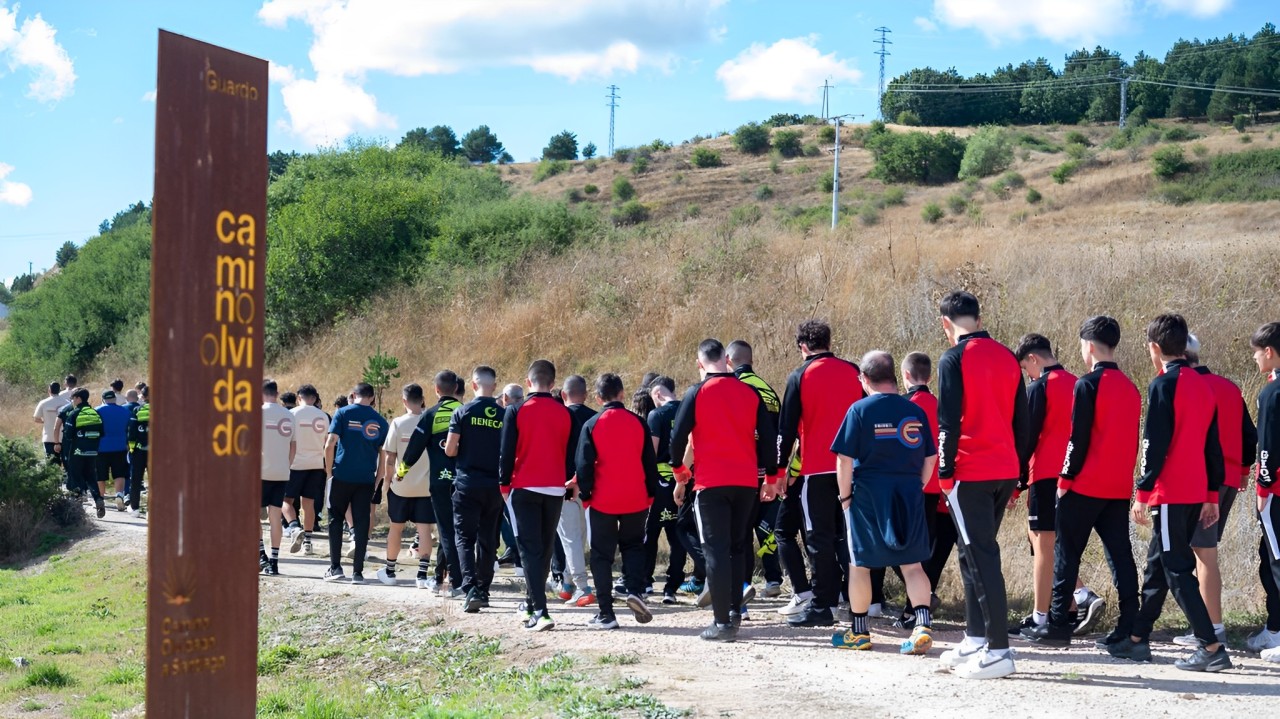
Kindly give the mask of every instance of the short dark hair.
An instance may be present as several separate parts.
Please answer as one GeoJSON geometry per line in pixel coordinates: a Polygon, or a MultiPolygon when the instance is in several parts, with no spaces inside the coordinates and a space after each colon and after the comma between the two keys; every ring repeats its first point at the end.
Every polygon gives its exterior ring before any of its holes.
{"type": "Polygon", "coordinates": [[[736,364],[751,364],[753,360],[753,351],[751,345],[747,342],[743,340],[734,340],[727,346],[727,353],[731,360],[736,364]]]}
{"type": "Polygon", "coordinates": [[[668,376],[662,375],[654,379],[650,384],[649,388],[651,389],[657,386],[662,386],[674,394],[676,390],[676,383],[674,379],[668,376]]]}
{"type": "Polygon", "coordinates": [[[348,406],[349,400],[347,396],[343,395],[340,395],[335,398],[334,403],[335,407],[338,408],[348,406]]]}
{"type": "Polygon", "coordinates": [[[1151,321],[1147,328],[1147,337],[1149,342],[1154,343],[1158,346],[1161,354],[1166,357],[1177,357],[1185,355],[1189,332],[1187,322],[1181,315],[1174,313],[1166,313],[1158,316],[1151,321]]]}
{"type": "Polygon", "coordinates": [[[116,392],[118,393],[122,392],[124,387],[124,383],[122,379],[116,378],[110,383],[110,387],[116,392]]]}
{"type": "Polygon", "coordinates": [[[918,351],[909,353],[904,359],[902,366],[904,370],[910,378],[926,383],[931,379],[932,371],[932,363],[930,357],[926,354],[918,351]]]}
{"type": "Polygon", "coordinates": [[[1043,335],[1036,333],[1030,333],[1023,336],[1016,347],[1014,352],[1016,359],[1020,362],[1024,360],[1031,354],[1035,354],[1045,359],[1053,358],[1052,344],[1049,339],[1043,335]]]}
{"type": "Polygon", "coordinates": [[[587,389],[587,383],[585,377],[575,374],[566,378],[563,383],[562,392],[565,396],[580,397],[585,396],[587,389]]]}
{"type": "Polygon", "coordinates": [[[267,379],[263,381],[262,388],[262,394],[269,396],[278,396],[279,392],[277,383],[271,379],[267,379]]]}
{"type": "Polygon", "coordinates": [[[149,399],[149,395],[150,389],[149,385],[144,385],[139,391],[142,398],[145,399],[149,399]]]}
{"type": "Polygon", "coordinates": [[[939,311],[941,316],[953,321],[960,318],[969,317],[976,319],[980,318],[980,305],[976,296],[969,292],[961,290],[956,290],[949,293],[942,298],[939,305],[939,311]]]}
{"type": "Polygon", "coordinates": [[[864,355],[861,362],[861,372],[871,384],[878,384],[892,382],[896,383],[896,372],[895,363],[892,356],[888,351],[874,350],[864,355]]]}
{"type": "Polygon", "coordinates": [[[298,399],[296,393],[289,391],[279,394],[280,404],[287,406],[292,406],[297,404],[298,399]]]}
{"type": "Polygon", "coordinates": [[[311,398],[319,401],[320,396],[316,388],[310,384],[304,384],[298,388],[297,393],[301,398],[311,398]]]}
{"type": "Polygon", "coordinates": [[[458,375],[456,382],[455,390],[455,394],[460,397],[466,394],[466,380],[462,377],[458,375]]]}
{"type": "Polygon", "coordinates": [[[88,402],[90,394],[88,389],[82,387],[75,390],[72,395],[73,397],[78,398],[83,402],[88,402]]]}
{"type": "Polygon", "coordinates": [[[812,351],[829,350],[831,333],[829,325],[825,322],[818,320],[809,320],[799,325],[796,336],[797,345],[803,344],[812,351]]]}
{"type": "Polygon", "coordinates": [[[714,363],[722,361],[725,355],[724,345],[718,340],[713,338],[709,338],[702,341],[698,347],[698,354],[700,358],[707,362],[714,363]]]}
{"type": "Polygon", "coordinates": [[[67,374],[64,379],[65,384],[69,387],[75,387],[78,381],[76,376],[72,374],[67,374]]]}
{"type": "Polygon", "coordinates": [[[409,383],[402,388],[402,395],[404,399],[412,403],[424,404],[424,392],[422,387],[416,383],[409,383]]]}
{"type": "Polygon", "coordinates": [[[554,385],[556,377],[556,369],[554,365],[551,361],[544,359],[539,359],[534,361],[529,365],[528,372],[528,378],[531,383],[538,386],[550,386],[554,385]]]}
{"type": "Polygon", "coordinates": [[[456,392],[459,384],[459,379],[453,371],[445,369],[439,372],[433,377],[434,386],[437,392],[443,395],[451,395],[456,392]]]}
{"type": "Polygon", "coordinates": [[[653,382],[659,375],[659,373],[653,371],[649,371],[644,374],[641,380],[641,384],[640,389],[648,390],[651,386],[653,382]]]}
{"type": "Polygon", "coordinates": [[[61,385],[56,381],[49,383],[48,388],[50,395],[58,395],[61,391],[61,385]]]}
{"type": "Polygon", "coordinates": [[[492,367],[485,365],[478,365],[473,371],[473,376],[479,380],[486,380],[489,382],[496,384],[497,376],[497,372],[492,367]]]}
{"type": "Polygon", "coordinates": [[[1082,324],[1079,334],[1080,339],[1103,345],[1113,350],[1118,346],[1121,338],[1121,329],[1117,320],[1109,316],[1099,315],[1088,319],[1082,324]]]}
{"type": "Polygon", "coordinates": [[[1280,322],[1271,322],[1261,326],[1251,337],[1250,343],[1253,348],[1260,349],[1271,348],[1280,354],[1280,322]]]}
{"type": "Polygon", "coordinates": [[[140,390],[147,385],[145,381],[140,381],[135,384],[134,389],[140,390]]]}
{"type": "Polygon", "coordinates": [[[361,382],[356,384],[352,392],[359,397],[369,399],[374,398],[376,394],[374,387],[370,384],[366,382],[361,382]]]}
{"type": "Polygon", "coordinates": [[[624,387],[622,379],[619,375],[612,373],[604,373],[599,376],[595,383],[595,390],[599,398],[604,401],[618,401],[624,392],[624,387]]]}

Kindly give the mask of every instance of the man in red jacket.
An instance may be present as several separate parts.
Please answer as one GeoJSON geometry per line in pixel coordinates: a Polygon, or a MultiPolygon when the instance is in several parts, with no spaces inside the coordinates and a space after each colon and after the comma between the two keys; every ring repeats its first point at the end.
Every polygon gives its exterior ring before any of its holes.
{"type": "Polygon", "coordinates": [[[1091,532],[1097,532],[1116,582],[1120,613],[1115,631],[1098,643],[1103,647],[1130,636],[1138,609],[1138,583],[1129,537],[1129,501],[1132,494],[1133,469],[1137,459],[1141,401],[1138,390],[1113,360],[1121,335],[1119,323],[1109,316],[1096,316],[1083,323],[1079,334],[1082,359],[1093,369],[1074,383],[1069,438],[1056,489],[1057,530],[1055,536],[1052,600],[1047,624],[1022,629],[1024,639],[1048,645],[1067,646],[1074,632],[1069,615],[1073,591],[1078,585],[1079,565],[1091,532]]]}
{"type": "Polygon", "coordinates": [[[1197,523],[1211,527],[1219,518],[1218,493],[1224,477],[1222,450],[1218,435],[1216,403],[1208,383],[1192,369],[1185,356],[1188,333],[1186,321],[1180,315],[1166,314],[1156,317],[1147,327],[1148,351],[1159,376],[1149,386],[1141,471],[1131,517],[1140,525],[1152,525],[1152,535],[1142,589],[1142,603],[1130,637],[1106,647],[1113,656],[1138,661],[1150,661],[1149,636],[1171,589],[1200,643],[1191,658],[1175,661],[1175,668],[1191,671],[1216,672],[1233,666],[1225,646],[1216,635],[1194,575],[1195,559],[1190,543],[1197,523]]]}
{"type": "MultiPolygon", "coordinates": [[[[931,557],[923,564],[931,586],[930,608],[935,611],[939,603],[936,592],[942,572],[958,540],[956,529],[950,518],[944,495],[940,488],[936,462],[931,476],[924,488],[926,522],[930,537],[931,557]]],[[[912,352],[904,358],[901,368],[903,381],[907,389],[906,398],[924,411],[936,446],[938,401],[927,385],[932,377],[932,361],[926,353],[912,352]]],[[[905,608],[900,621],[904,628],[910,629],[914,627],[915,616],[905,608]]]]}
{"type": "Polygon", "coordinates": [[[546,583],[550,570],[554,542],[568,482],[573,477],[576,439],[572,434],[572,418],[569,410],[549,393],[555,384],[555,366],[547,360],[536,360],[529,366],[528,379],[529,394],[518,402],[507,406],[501,429],[499,471],[499,483],[508,494],[507,503],[526,579],[526,598],[523,608],[523,626],[530,631],[543,631],[555,627],[546,607],[546,583]]]}
{"type": "Polygon", "coordinates": [[[615,555],[620,552],[622,560],[622,582],[628,592],[624,601],[638,623],[648,623],[653,617],[643,598],[646,575],[645,533],[648,513],[660,481],[655,452],[645,422],[626,407],[623,383],[618,375],[606,372],[596,380],[595,388],[602,410],[583,425],[578,441],[576,459],[578,492],[585,506],[591,557],[590,561],[599,612],[588,624],[593,629],[616,629],[618,625],[614,612],[612,570],[615,555]]]}
{"type": "Polygon", "coordinates": [[[682,401],[673,428],[670,447],[673,474],[677,482],[676,501],[683,502],[684,487],[695,475],[684,463],[685,451],[692,442],[696,471],[694,510],[706,563],[707,585],[711,598],[715,621],[700,634],[705,641],[734,641],[741,619],[747,532],[758,501],[772,501],[774,484],[760,484],[759,479],[777,472],[776,430],[770,413],[756,391],[729,371],[724,346],[716,339],[706,339],[699,345],[697,364],[703,380],[689,389],[682,401]]]}

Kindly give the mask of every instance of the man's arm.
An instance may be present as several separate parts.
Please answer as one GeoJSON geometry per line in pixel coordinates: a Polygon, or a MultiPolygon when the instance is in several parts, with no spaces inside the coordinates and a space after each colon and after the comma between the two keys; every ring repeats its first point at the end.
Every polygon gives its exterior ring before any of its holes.
{"type": "Polygon", "coordinates": [[[447,457],[458,457],[462,429],[465,425],[465,412],[466,404],[455,409],[450,418],[450,423],[445,443],[444,452],[447,457]]]}
{"type": "Polygon", "coordinates": [[[769,409],[763,398],[757,395],[758,400],[757,405],[756,431],[757,445],[757,457],[758,467],[762,469],[766,477],[771,477],[777,473],[778,465],[778,451],[776,421],[775,415],[769,409]]]}
{"type": "Polygon", "coordinates": [[[1174,393],[1175,381],[1163,380],[1170,375],[1163,375],[1150,385],[1148,395],[1148,409],[1143,435],[1142,455],[1140,476],[1137,485],[1138,494],[1137,499],[1140,504],[1146,504],[1157,478],[1162,470],[1171,441],[1174,427],[1174,393]]]}
{"type": "MultiPolygon", "coordinates": [[[[570,481],[576,473],[576,459],[578,442],[580,441],[581,427],[575,431],[575,422],[570,412],[570,430],[565,452],[565,476],[566,482],[570,481]]],[[[567,407],[564,412],[569,413],[567,407]]]]}
{"type": "Polygon", "coordinates": [[[1246,478],[1250,468],[1257,459],[1258,433],[1250,414],[1249,409],[1242,394],[1241,398],[1242,410],[1242,445],[1241,463],[1244,468],[1246,478]]]}
{"type": "Polygon", "coordinates": [[[685,451],[689,443],[689,437],[694,427],[696,410],[695,406],[696,398],[700,383],[689,388],[679,408],[673,425],[669,448],[673,470],[685,465],[685,451]]]}
{"type": "Polygon", "coordinates": [[[412,467],[418,462],[430,443],[434,426],[434,420],[437,410],[424,412],[419,420],[400,460],[407,467],[412,467]]]}
{"type": "Polygon", "coordinates": [[[325,461],[329,474],[332,475],[334,467],[336,448],[339,437],[337,434],[331,433],[326,437],[325,452],[325,461]]]}
{"type": "Polygon", "coordinates": [[[1012,428],[1015,445],[1017,449],[1021,474],[1025,475],[1032,455],[1031,449],[1033,445],[1029,415],[1028,399],[1024,379],[1020,371],[1017,386],[1014,397],[1014,407],[1012,423],[1012,428]]]}
{"type": "Polygon", "coordinates": [[[1257,458],[1258,468],[1256,480],[1258,486],[1268,490],[1273,489],[1277,472],[1280,468],[1277,461],[1277,451],[1280,451],[1280,393],[1264,391],[1259,396],[1258,425],[1264,429],[1259,434],[1257,458]]]}
{"type": "Polygon", "coordinates": [[[507,406],[500,434],[499,476],[499,484],[503,486],[509,486],[512,480],[518,442],[518,435],[517,416],[519,404],[507,406]]]}
{"type": "Polygon", "coordinates": [[[595,476],[594,472],[597,453],[592,434],[597,419],[594,417],[583,425],[576,449],[575,463],[578,493],[583,502],[589,501],[593,493],[595,476]]]}
{"type": "Polygon", "coordinates": [[[788,378],[782,402],[778,420],[778,435],[779,435],[777,464],[784,464],[792,455],[797,440],[802,409],[800,390],[803,368],[794,371],[788,378]]]}
{"type": "Polygon", "coordinates": [[[853,458],[837,452],[836,461],[836,469],[839,497],[842,509],[848,507],[848,503],[851,499],[852,492],[853,458]]]}
{"type": "Polygon", "coordinates": [[[660,445],[661,421],[657,408],[649,413],[645,421],[645,425],[651,438],[653,449],[655,453],[660,445]]]}
{"type": "Polygon", "coordinates": [[[656,458],[656,449],[653,442],[647,441],[643,441],[641,450],[642,454],[641,458],[645,473],[646,479],[646,489],[650,498],[656,497],[661,483],[661,476],[658,470],[656,458]]]}
{"type": "Polygon", "coordinates": [[[939,395],[938,414],[938,469],[941,487],[945,493],[953,488],[954,465],[957,454],[963,403],[964,389],[961,367],[961,350],[953,348],[944,353],[939,363],[938,376],[939,395]]]}
{"type": "Polygon", "coordinates": [[[460,434],[451,431],[447,434],[444,450],[445,455],[449,457],[457,457],[459,452],[460,434]]]}
{"type": "Polygon", "coordinates": [[[1079,379],[1074,385],[1071,424],[1071,431],[1058,484],[1059,491],[1063,493],[1070,490],[1076,477],[1083,468],[1089,451],[1097,401],[1098,388],[1087,376],[1079,379]]]}
{"type": "Polygon", "coordinates": [[[1047,377],[1042,374],[1041,378],[1031,383],[1026,390],[1029,426],[1026,453],[1027,459],[1021,462],[1022,472],[1019,488],[1025,490],[1030,479],[1029,474],[1029,458],[1033,456],[1037,447],[1047,413],[1047,377]]]}
{"type": "Polygon", "coordinates": [[[1206,467],[1208,478],[1208,495],[1205,501],[1217,504],[1219,491],[1225,480],[1225,463],[1218,428],[1216,411],[1211,421],[1206,435],[1205,452],[1206,467]]]}

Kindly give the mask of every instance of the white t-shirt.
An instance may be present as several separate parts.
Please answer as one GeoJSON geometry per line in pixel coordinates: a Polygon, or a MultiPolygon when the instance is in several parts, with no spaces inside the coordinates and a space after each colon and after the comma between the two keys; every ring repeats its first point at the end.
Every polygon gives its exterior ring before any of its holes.
{"type": "Polygon", "coordinates": [[[55,434],[55,427],[59,410],[71,402],[68,398],[59,395],[45,398],[36,406],[33,417],[43,419],[42,434],[44,443],[56,443],[61,441],[55,434]]]}
{"type": "MultiPolygon", "coordinates": [[[[410,468],[403,479],[397,480],[393,477],[387,486],[397,495],[403,497],[426,497],[430,495],[430,463],[425,451],[422,458],[410,468]]],[[[391,428],[381,450],[397,455],[397,467],[399,458],[403,457],[421,418],[422,414],[407,413],[393,420],[391,428]]]]}
{"type": "Polygon", "coordinates": [[[59,393],[58,397],[65,399],[69,402],[72,394],[77,388],[65,388],[59,393]]]}
{"type": "Polygon", "coordinates": [[[295,421],[295,439],[296,449],[293,463],[289,467],[294,470],[324,470],[325,446],[330,420],[329,416],[321,410],[311,405],[301,404],[291,411],[295,421]]]}
{"type": "Polygon", "coordinates": [[[262,466],[261,478],[265,481],[287,481],[289,477],[289,458],[290,448],[295,440],[295,427],[293,415],[282,406],[276,403],[264,403],[262,408],[263,426],[262,466]]]}

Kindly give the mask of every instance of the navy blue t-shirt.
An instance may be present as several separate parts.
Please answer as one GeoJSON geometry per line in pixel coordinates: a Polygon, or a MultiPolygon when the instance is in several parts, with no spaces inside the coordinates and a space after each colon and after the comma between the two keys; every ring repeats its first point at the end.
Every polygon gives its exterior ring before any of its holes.
{"type": "Polygon", "coordinates": [[[339,436],[334,460],[333,477],[344,482],[363,484],[374,484],[381,445],[389,429],[389,423],[369,405],[351,404],[339,409],[333,416],[328,432],[339,436]]]}
{"type": "Polygon", "coordinates": [[[936,447],[926,418],[920,407],[897,394],[876,394],[858,401],[851,405],[830,448],[832,452],[851,457],[854,461],[855,479],[860,481],[884,475],[920,477],[925,459],[936,454],[936,447]]]}
{"type": "Polygon", "coordinates": [[[455,485],[458,489],[489,487],[497,488],[499,483],[499,463],[501,444],[501,430],[505,412],[492,397],[478,397],[454,411],[450,420],[449,433],[459,435],[459,445],[456,460],[455,485]]]}

